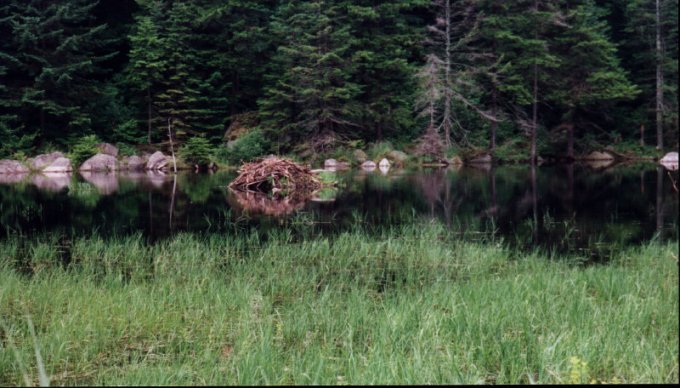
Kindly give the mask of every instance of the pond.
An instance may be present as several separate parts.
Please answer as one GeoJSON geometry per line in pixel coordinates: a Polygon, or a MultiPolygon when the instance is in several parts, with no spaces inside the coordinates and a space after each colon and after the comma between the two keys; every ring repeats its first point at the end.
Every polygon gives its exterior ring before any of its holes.
{"type": "Polygon", "coordinates": [[[177,175],[156,173],[98,174],[0,176],[0,236],[18,234],[28,237],[45,233],[59,233],[78,236],[96,233],[102,236],[120,236],[141,233],[151,242],[166,238],[180,232],[229,234],[257,229],[264,239],[271,230],[286,229],[298,237],[333,236],[361,223],[368,231],[411,222],[414,218],[439,220],[462,238],[483,241],[501,241],[520,248],[544,248],[561,252],[583,251],[597,261],[610,248],[642,243],[654,238],[677,240],[678,212],[677,171],[672,172],[654,164],[622,165],[601,169],[596,166],[571,164],[531,168],[527,165],[489,166],[408,171],[391,169],[388,173],[355,171],[338,173],[338,189],[324,191],[308,202],[276,201],[266,197],[241,194],[230,191],[227,186],[236,175],[235,171],[222,171],[212,174],[181,173],[177,175]]]}

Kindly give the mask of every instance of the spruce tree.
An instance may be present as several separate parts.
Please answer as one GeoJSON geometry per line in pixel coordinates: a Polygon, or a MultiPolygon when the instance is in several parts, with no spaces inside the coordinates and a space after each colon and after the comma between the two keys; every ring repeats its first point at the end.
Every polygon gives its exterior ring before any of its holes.
{"type": "Polygon", "coordinates": [[[616,54],[616,49],[607,36],[607,26],[603,19],[604,11],[589,0],[585,0],[579,4],[571,3],[572,9],[566,9],[565,27],[554,37],[553,52],[560,57],[560,66],[554,72],[552,87],[545,96],[556,107],[560,107],[562,111],[562,127],[567,131],[567,157],[574,158],[574,131],[577,124],[585,125],[582,115],[603,110],[605,102],[633,98],[638,92],[637,88],[628,80],[616,54]]]}
{"type": "Polygon", "coordinates": [[[358,105],[354,99],[360,91],[359,86],[351,80],[352,64],[349,60],[349,29],[346,22],[346,16],[334,2],[329,0],[291,2],[282,8],[278,17],[274,20],[272,27],[283,45],[279,47],[274,60],[280,73],[274,74],[269,78],[271,84],[265,91],[265,96],[260,103],[260,112],[265,123],[270,129],[279,128],[279,135],[288,135],[295,139],[310,138],[333,137],[356,126],[356,119],[358,115],[358,105]]]}
{"type": "MultiPolygon", "coordinates": [[[[11,67],[6,67],[4,79],[6,91],[4,101],[13,100],[15,115],[29,133],[38,132],[42,140],[66,141],[66,137],[91,131],[91,115],[97,113],[88,111],[88,106],[102,94],[102,84],[98,79],[104,71],[100,64],[113,57],[114,53],[107,51],[106,47],[109,42],[102,36],[107,25],[92,25],[92,10],[97,4],[97,0],[76,0],[60,3],[44,0],[11,0],[2,7],[1,30],[9,31],[8,40],[3,46],[2,58],[4,63],[9,63],[11,67]]],[[[10,108],[5,101],[4,107],[10,108]]]]}

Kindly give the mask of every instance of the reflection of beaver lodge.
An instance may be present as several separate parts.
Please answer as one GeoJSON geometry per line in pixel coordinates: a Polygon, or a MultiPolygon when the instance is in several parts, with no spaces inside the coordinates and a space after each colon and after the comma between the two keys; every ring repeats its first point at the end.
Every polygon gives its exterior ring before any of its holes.
{"type": "Polygon", "coordinates": [[[311,198],[314,192],[322,188],[322,184],[316,175],[308,168],[287,159],[271,156],[252,163],[245,163],[239,170],[239,175],[229,186],[235,199],[244,210],[273,215],[280,215],[287,214],[302,208],[307,200],[311,198]]]}
{"type": "Polygon", "coordinates": [[[229,194],[228,201],[232,206],[240,208],[250,213],[264,214],[271,216],[281,216],[289,214],[302,209],[307,202],[306,198],[293,197],[275,198],[270,198],[267,194],[255,192],[245,192],[236,190],[232,190],[229,194]]]}

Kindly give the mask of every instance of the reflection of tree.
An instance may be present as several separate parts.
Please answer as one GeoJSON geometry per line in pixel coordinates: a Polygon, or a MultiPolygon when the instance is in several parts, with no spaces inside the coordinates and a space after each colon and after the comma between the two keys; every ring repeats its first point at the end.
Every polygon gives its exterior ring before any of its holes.
{"type": "Polygon", "coordinates": [[[444,169],[438,169],[420,175],[415,178],[416,184],[429,207],[431,218],[435,217],[436,210],[440,210],[446,225],[450,226],[454,214],[464,199],[464,195],[454,195],[451,186],[451,182],[444,169]]]}
{"type": "Polygon", "coordinates": [[[657,166],[657,177],[656,200],[656,205],[655,209],[656,215],[656,230],[661,240],[663,237],[664,212],[663,209],[663,192],[664,168],[661,166],[657,166]]]}

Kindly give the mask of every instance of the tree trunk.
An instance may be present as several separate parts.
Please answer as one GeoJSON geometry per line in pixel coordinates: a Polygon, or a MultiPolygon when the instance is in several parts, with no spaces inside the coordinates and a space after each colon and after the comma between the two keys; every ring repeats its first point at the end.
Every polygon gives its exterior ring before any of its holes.
{"type": "Polygon", "coordinates": [[[150,87],[148,87],[147,90],[147,104],[148,102],[147,110],[148,118],[147,116],[148,137],[148,144],[151,144],[152,122],[151,124],[152,118],[152,105],[150,87]]]}
{"type": "Polygon", "coordinates": [[[645,146],[645,142],[644,135],[645,128],[644,124],[641,124],[640,129],[640,144],[643,148],[645,146]]]}
{"type": "Polygon", "coordinates": [[[656,118],[657,140],[657,149],[662,150],[663,148],[663,70],[662,66],[663,60],[661,31],[660,10],[660,0],[656,0],[656,118]]]}

